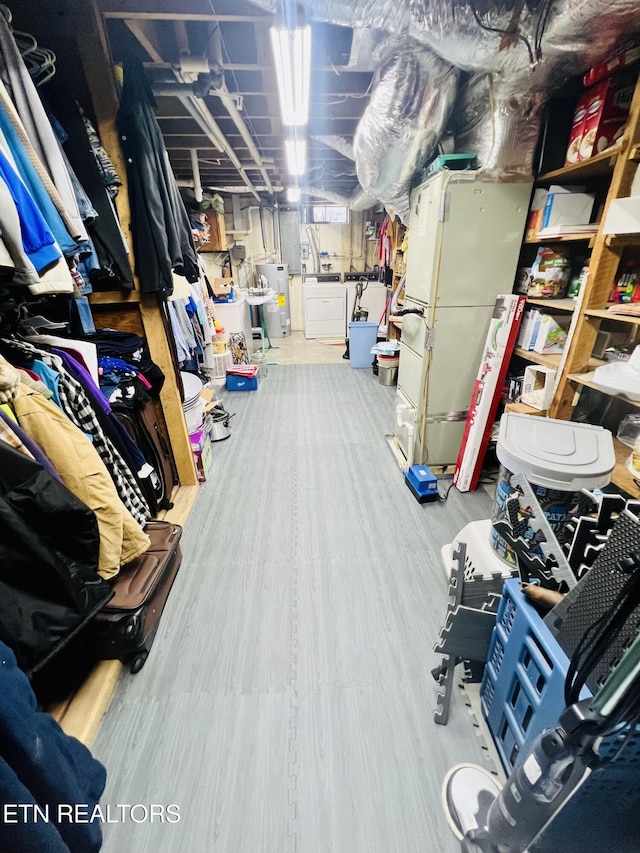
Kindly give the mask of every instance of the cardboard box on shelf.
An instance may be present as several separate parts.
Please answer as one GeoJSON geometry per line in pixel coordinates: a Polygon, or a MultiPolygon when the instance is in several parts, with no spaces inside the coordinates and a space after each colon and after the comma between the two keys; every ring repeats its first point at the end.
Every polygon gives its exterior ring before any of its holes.
{"type": "Polygon", "coordinates": [[[582,94],[577,103],[568,143],[565,161],[565,166],[579,162],[579,149],[583,134],[589,94],[589,90],[585,90],[582,94]]]}
{"type": "Polygon", "coordinates": [[[562,353],[567,339],[567,331],[570,321],[570,317],[556,315],[542,314],[539,325],[537,328],[535,338],[529,348],[538,353],[562,353]]]}
{"type": "Polygon", "coordinates": [[[215,299],[221,301],[226,301],[230,299],[231,295],[231,291],[234,283],[232,278],[214,278],[212,287],[215,299]]]}
{"type": "Polygon", "coordinates": [[[548,194],[548,189],[539,188],[534,191],[534,195],[531,204],[526,228],[525,237],[526,240],[535,240],[539,231],[542,226],[542,219],[548,194]]]}
{"type": "Polygon", "coordinates": [[[595,200],[594,194],[552,185],[549,189],[542,218],[541,229],[550,229],[556,226],[589,224],[595,200]]]}
{"type": "Polygon", "coordinates": [[[638,72],[624,72],[601,80],[588,88],[581,97],[578,103],[569,140],[566,158],[566,165],[588,159],[613,145],[627,120],[638,72]]]}

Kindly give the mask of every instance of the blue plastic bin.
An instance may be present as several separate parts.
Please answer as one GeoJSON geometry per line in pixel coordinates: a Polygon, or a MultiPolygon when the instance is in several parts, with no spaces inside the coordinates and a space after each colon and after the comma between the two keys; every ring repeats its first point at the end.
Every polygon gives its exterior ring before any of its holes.
{"type": "MultiPolygon", "coordinates": [[[[529,745],[538,734],[555,724],[565,707],[564,686],[569,660],[541,618],[522,593],[517,578],[505,581],[502,601],[496,617],[481,688],[481,707],[506,771],[510,772],[523,748],[529,745]]],[[[580,698],[587,698],[592,694],[584,687],[580,698]]]]}
{"type": "Polygon", "coordinates": [[[253,377],[249,377],[230,374],[226,374],[226,389],[229,391],[250,391],[257,390],[259,385],[258,373],[253,377]]]}
{"type": "Polygon", "coordinates": [[[349,344],[350,366],[353,368],[368,368],[372,366],[374,357],[371,353],[371,350],[376,343],[377,335],[378,323],[374,322],[349,322],[349,344]]]}

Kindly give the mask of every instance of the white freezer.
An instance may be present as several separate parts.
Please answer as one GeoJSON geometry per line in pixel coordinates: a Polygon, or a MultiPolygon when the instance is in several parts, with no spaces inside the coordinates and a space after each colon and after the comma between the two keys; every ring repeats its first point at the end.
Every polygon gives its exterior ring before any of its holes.
{"type": "Polygon", "coordinates": [[[411,218],[405,289],[407,298],[430,305],[458,306],[493,305],[496,294],[512,292],[531,191],[531,183],[501,183],[482,180],[477,172],[440,172],[413,190],[411,197],[411,218]]]}
{"type": "MultiPolygon", "coordinates": [[[[437,467],[455,464],[474,387],[478,364],[483,356],[487,330],[493,313],[493,305],[470,308],[439,307],[435,313],[429,350],[424,350],[426,322],[415,315],[406,315],[403,321],[398,378],[398,389],[407,404],[416,410],[416,424],[413,456],[416,464],[422,463],[437,467]],[[424,448],[421,440],[424,421],[424,448]]],[[[407,432],[401,428],[396,414],[396,437],[401,447],[408,442],[407,432]]]]}

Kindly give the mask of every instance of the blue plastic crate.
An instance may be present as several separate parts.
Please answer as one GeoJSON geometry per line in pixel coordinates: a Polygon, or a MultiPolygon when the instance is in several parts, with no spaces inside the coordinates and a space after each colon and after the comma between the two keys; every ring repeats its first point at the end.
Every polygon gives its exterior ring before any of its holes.
{"type": "MultiPolygon", "coordinates": [[[[508,773],[514,765],[521,750],[530,744],[539,733],[556,724],[565,707],[564,686],[569,660],[541,618],[522,593],[517,578],[505,581],[502,601],[498,611],[490,645],[480,694],[482,709],[505,769],[508,773]]],[[[581,694],[581,699],[591,696],[586,687],[581,694]]]]}
{"type": "Polygon", "coordinates": [[[226,389],[229,391],[248,391],[257,390],[259,384],[258,373],[253,377],[241,376],[227,373],[226,378],[226,389]]]}

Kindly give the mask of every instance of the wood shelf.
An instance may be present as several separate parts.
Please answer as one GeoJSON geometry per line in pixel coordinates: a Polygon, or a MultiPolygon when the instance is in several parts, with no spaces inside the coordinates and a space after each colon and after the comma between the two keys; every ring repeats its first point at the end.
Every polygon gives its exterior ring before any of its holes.
{"type": "Polygon", "coordinates": [[[611,234],[605,235],[605,244],[607,248],[616,249],[621,249],[627,247],[633,247],[640,246],[640,233],[638,234],[611,234]]]}
{"type": "Polygon", "coordinates": [[[576,301],[571,297],[559,299],[548,299],[531,297],[527,297],[527,304],[550,308],[557,310],[571,312],[575,311],[576,301]]]}
{"type": "Polygon", "coordinates": [[[640,487],[626,467],[626,461],[631,453],[631,449],[615,438],[613,440],[616,459],[616,463],[611,481],[612,484],[621,489],[635,498],[640,498],[640,487]]]}
{"type": "Polygon", "coordinates": [[[95,291],[89,295],[89,304],[96,305],[136,304],[141,302],[141,295],[139,290],[120,290],[118,291],[95,291]]]}
{"type": "Polygon", "coordinates": [[[621,322],[633,325],[640,325],[640,315],[635,315],[637,316],[619,314],[603,309],[586,309],[584,313],[590,317],[609,320],[613,320],[617,322],[621,322]]]}
{"type": "Polygon", "coordinates": [[[551,183],[562,178],[565,183],[578,183],[584,180],[600,177],[611,177],[620,149],[620,141],[604,151],[584,161],[557,169],[538,176],[535,182],[539,184],[551,183]]]}
{"type": "Polygon", "coordinates": [[[636,408],[640,408],[640,401],[635,401],[631,400],[622,394],[614,394],[604,390],[595,383],[593,379],[593,372],[581,374],[569,374],[568,379],[571,381],[586,387],[588,387],[608,396],[619,398],[621,400],[625,403],[636,408]]]}
{"type": "MultiPolygon", "coordinates": [[[[558,369],[562,357],[562,353],[548,354],[537,353],[533,351],[529,351],[525,350],[520,347],[514,347],[514,355],[530,362],[538,364],[542,366],[558,369]]],[[[588,366],[592,370],[607,363],[606,361],[591,356],[588,366]]]]}
{"type": "Polygon", "coordinates": [[[577,234],[566,234],[561,236],[555,237],[536,236],[535,238],[529,238],[524,241],[525,244],[530,245],[551,244],[577,242],[590,242],[597,236],[593,233],[584,234],[579,233],[577,234]]]}
{"type": "Polygon", "coordinates": [[[505,413],[511,412],[521,414],[527,414],[529,415],[546,417],[547,413],[547,410],[543,410],[537,409],[525,403],[520,402],[518,403],[507,403],[504,408],[505,413]]]}
{"type": "Polygon", "coordinates": [[[514,347],[514,355],[530,362],[554,369],[558,369],[562,355],[563,354],[543,354],[525,350],[520,347],[514,347]]]}

